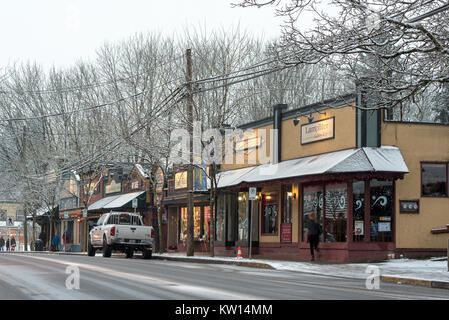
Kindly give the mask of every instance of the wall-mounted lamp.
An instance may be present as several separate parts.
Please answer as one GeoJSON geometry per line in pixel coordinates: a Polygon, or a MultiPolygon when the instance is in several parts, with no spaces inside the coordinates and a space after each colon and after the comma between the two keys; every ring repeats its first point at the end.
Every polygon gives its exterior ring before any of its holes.
{"type": "Polygon", "coordinates": [[[300,119],[297,119],[297,118],[293,120],[294,127],[295,126],[296,126],[300,123],[300,119]]]}
{"type": "Polygon", "coordinates": [[[266,200],[270,200],[273,198],[269,195],[266,195],[265,198],[266,200]]]}
{"type": "Polygon", "coordinates": [[[291,198],[296,199],[296,193],[290,192],[288,192],[287,195],[290,199],[291,198]]]}
{"type": "Polygon", "coordinates": [[[311,113],[308,117],[308,119],[309,123],[313,122],[314,118],[314,117],[311,113]]]}

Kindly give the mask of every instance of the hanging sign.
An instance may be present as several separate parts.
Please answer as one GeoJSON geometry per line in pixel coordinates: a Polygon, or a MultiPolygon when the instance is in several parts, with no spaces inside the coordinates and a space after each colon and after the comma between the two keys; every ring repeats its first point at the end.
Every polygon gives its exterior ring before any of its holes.
{"type": "Polygon", "coordinates": [[[333,139],[335,134],[334,117],[326,119],[321,120],[311,123],[301,125],[301,145],[315,142],[329,139],[333,139]]]}
{"type": "Polygon", "coordinates": [[[135,197],[132,201],[132,208],[137,208],[138,204],[138,199],[136,198],[135,197]]]}
{"type": "Polygon", "coordinates": [[[257,198],[257,188],[253,187],[250,187],[249,190],[249,195],[248,199],[251,200],[256,200],[257,198]]]}

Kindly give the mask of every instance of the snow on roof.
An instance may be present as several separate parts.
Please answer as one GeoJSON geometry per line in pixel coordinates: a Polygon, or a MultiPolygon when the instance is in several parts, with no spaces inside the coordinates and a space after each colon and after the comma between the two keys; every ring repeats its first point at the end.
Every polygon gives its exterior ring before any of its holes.
{"type": "Polygon", "coordinates": [[[237,185],[243,182],[249,183],[312,175],[331,173],[366,172],[384,172],[407,173],[409,172],[401,153],[397,147],[387,147],[349,149],[296,159],[284,161],[276,164],[265,164],[247,168],[221,172],[218,185],[219,188],[227,187],[237,185]]]}
{"type": "Polygon", "coordinates": [[[148,178],[149,176],[145,171],[141,165],[142,164],[135,164],[135,166],[138,170],[141,175],[145,178],[148,178]]]}
{"type": "MultiPolygon", "coordinates": [[[[42,207],[36,210],[36,216],[41,216],[45,214],[50,211],[51,211],[56,207],[58,206],[51,206],[49,207],[45,206],[43,207],[42,207]]],[[[30,216],[29,214],[28,216],[30,216]]]]}
{"type": "MultiPolygon", "coordinates": [[[[22,226],[23,223],[20,221],[14,221],[14,227],[17,227],[22,226]]],[[[0,227],[6,227],[6,221],[0,221],[0,227]]]]}
{"type": "Polygon", "coordinates": [[[89,212],[91,210],[97,210],[102,208],[109,203],[120,197],[122,195],[113,195],[115,196],[111,196],[103,198],[95,202],[91,205],[88,208],[89,212]]]}
{"type": "Polygon", "coordinates": [[[129,202],[131,201],[142,194],[146,192],[145,191],[141,191],[139,192],[135,192],[121,195],[117,198],[110,202],[102,208],[107,209],[119,208],[125,205],[129,202]]]}

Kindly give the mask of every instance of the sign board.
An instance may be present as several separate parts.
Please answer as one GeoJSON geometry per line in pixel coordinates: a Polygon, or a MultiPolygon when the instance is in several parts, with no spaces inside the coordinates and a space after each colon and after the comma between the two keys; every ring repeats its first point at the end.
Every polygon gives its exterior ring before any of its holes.
{"type": "Polygon", "coordinates": [[[65,211],[64,214],[64,219],[68,219],[69,217],[68,211],[65,211]]]}
{"type": "Polygon", "coordinates": [[[13,227],[14,225],[14,217],[10,216],[8,216],[6,221],[8,222],[5,224],[9,227],[13,227]]]}
{"type": "Polygon", "coordinates": [[[187,171],[183,171],[181,172],[177,172],[175,175],[175,189],[187,188],[187,171]]]}
{"type": "Polygon", "coordinates": [[[292,242],[292,224],[288,223],[284,224],[281,224],[281,242],[284,243],[288,243],[292,242]]]}
{"type": "Polygon", "coordinates": [[[138,199],[136,198],[135,197],[132,201],[132,208],[137,208],[138,204],[138,199]]]}
{"type": "Polygon", "coordinates": [[[87,210],[85,209],[83,209],[82,212],[83,217],[86,218],[87,216],[87,210]]]}
{"type": "Polygon", "coordinates": [[[311,123],[301,125],[301,145],[329,139],[333,139],[335,135],[334,117],[326,119],[321,120],[311,123]]]}
{"type": "Polygon", "coordinates": [[[249,190],[249,198],[247,199],[252,200],[256,200],[257,198],[257,188],[253,187],[250,187],[249,190]]]}
{"type": "Polygon", "coordinates": [[[364,221],[362,220],[356,220],[358,221],[354,221],[354,233],[356,236],[360,236],[364,235],[364,221]]]}
{"type": "Polygon", "coordinates": [[[419,200],[400,200],[400,213],[415,213],[415,214],[419,213],[419,200]]]}

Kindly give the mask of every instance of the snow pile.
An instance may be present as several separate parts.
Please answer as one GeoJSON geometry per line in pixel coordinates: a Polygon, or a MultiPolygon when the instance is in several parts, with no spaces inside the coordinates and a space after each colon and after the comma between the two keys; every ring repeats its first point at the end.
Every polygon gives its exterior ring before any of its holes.
{"type": "Polygon", "coordinates": [[[240,259],[232,257],[212,257],[201,255],[197,255],[192,257],[188,257],[184,254],[170,254],[154,254],[154,256],[162,257],[170,257],[189,258],[229,262],[233,261],[262,263],[270,265],[275,269],[280,270],[309,273],[323,275],[349,278],[364,279],[369,275],[366,272],[368,266],[376,266],[380,268],[380,275],[435,281],[444,281],[449,282],[449,276],[447,260],[438,259],[434,258],[425,260],[405,259],[394,259],[389,261],[378,263],[360,263],[338,264],[324,264],[305,262],[284,261],[260,259],[248,259],[246,258],[240,259]]]}

